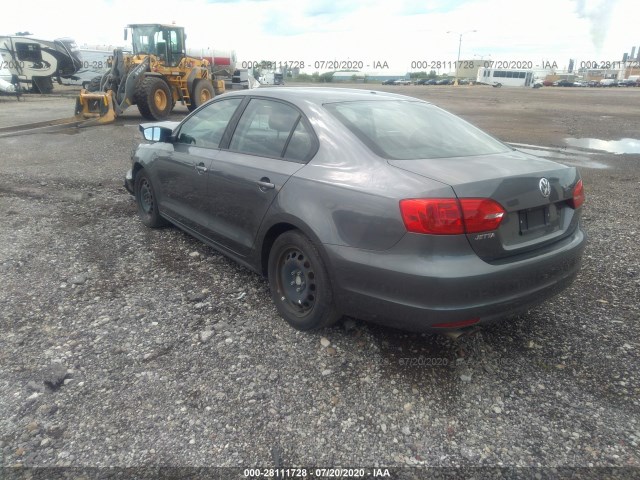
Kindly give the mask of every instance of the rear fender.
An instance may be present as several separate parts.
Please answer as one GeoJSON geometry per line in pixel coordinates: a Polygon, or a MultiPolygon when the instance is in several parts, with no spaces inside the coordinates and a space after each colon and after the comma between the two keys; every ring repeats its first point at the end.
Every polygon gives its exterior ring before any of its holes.
{"type": "Polygon", "coordinates": [[[296,217],[280,212],[280,213],[270,216],[268,220],[263,222],[254,245],[253,257],[249,263],[257,266],[263,275],[267,275],[268,262],[270,247],[278,236],[286,231],[295,229],[303,233],[316,247],[320,253],[325,265],[329,266],[330,260],[323,248],[321,241],[310,226],[309,226],[296,217]]]}

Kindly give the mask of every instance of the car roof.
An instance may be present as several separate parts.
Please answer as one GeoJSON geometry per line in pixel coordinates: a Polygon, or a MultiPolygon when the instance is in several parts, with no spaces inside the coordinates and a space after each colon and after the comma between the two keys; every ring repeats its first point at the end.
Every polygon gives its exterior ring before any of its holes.
{"type": "Polygon", "coordinates": [[[398,94],[364,89],[333,88],[331,87],[259,87],[261,88],[236,91],[232,91],[227,95],[240,96],[248,95],[253,96],[261,96],[288,101],[295,104],[303,101],[320,105],[331,103],[354,101],[399,100],[425,102],[416,98],[398,94]]]}

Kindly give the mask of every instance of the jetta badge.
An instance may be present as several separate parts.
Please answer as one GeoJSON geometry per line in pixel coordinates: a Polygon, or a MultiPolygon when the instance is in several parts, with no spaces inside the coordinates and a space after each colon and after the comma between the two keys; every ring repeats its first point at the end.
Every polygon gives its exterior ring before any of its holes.
{"type": "Polygon", "coordinates": [[[545,198],[550,196],[551,190],[551,186],[549,180],[546,178],[541,178],[539,182],[539,188],[541,193],[545,198]]]}

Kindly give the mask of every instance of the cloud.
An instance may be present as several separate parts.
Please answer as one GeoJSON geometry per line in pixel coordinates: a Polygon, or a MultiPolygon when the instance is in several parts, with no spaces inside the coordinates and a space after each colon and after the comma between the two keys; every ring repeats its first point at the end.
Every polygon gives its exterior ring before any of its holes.
{"type": "Polygon", "coordinates": [[[400,14],[406,16],[427,14],[453,11],[464,5],[471,3],[470,0],[433,0],[429,1],[419,0],[401,0],[394,4],[400,14]]]}
{"type": "Polygon", "coordinates": [[[596,1],[584,0],[575,0],[576,6],[576,11],[579,17],[588,20],[590,23],[591,40],[598,51],[602,49],[611,25],[611,17],[617,0],[596,1]]]}
{"type": "Polygon", "coordinates": [[[320,16],[338,16],[358,10],[364,6],[368,2],[356,1],[348,2],[344,1],[324,0],[315,0],[308,3],[304,9],[304,14],[311,17],[320,16]]]}
{"type": "MultiPolygon", "coordinates": [[[[415,60],[453,61],[457,58],[458,36],[445,32],[478,30],[463,36],[461,58],[468,59],[491,54],[493,60],[545,59],[567,64],[569,57],[584,60],[610,60],[621,58],[622,53],[638,42],[635,24],[639,11],[637,0],[541,0],[522,2],[494,0],[357,0],[350,2],[319,0],[183,0],[178,8],[167,0],[95,0],[83,10],[86,17],[101,18],[100,22],[77,22],[73,16],[61,15],[52,23],[50,13],[51,0],[32,0],[28,2],[13,2],[11,15],[0,16],[0,33],[8,34],[26,30],[33,32],[37,38],[50,39],[69,35],[80,44],[126,45],[122,32],[127,23],[175,23],[185,27],[188,48],[235,50],[239,60],[310,60],[345,59],[369,61],[387,61],[394,70],[404,70],[415,60]]],[[[70,5],[62,0],[58,9],[62,12],[70,5]]]]}

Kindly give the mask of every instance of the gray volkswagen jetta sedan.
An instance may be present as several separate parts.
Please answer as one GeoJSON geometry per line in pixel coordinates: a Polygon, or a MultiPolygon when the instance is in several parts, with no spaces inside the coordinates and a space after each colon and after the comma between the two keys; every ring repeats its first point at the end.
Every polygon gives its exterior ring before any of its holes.
{"type": "Polygon", "coordinates": [[[408,330],[456,330],[505,317],[540,302],[568,286],[578,272],[586,239],[579,222],[585,192],[577,169],[524,154],[496,140],[465,121],[429,103],[406,96],[372,91],[329,88],[263,88],[222,94],[178,122],[145,123],[140,127],[147,142],[137,147],[124,183],[136,199],[140,220],[150,228],[171,223],[256,272],[267,277],[274,302],[283,318],[296,329],[307,330],[326,326],[347,315],[408,330]]]}

